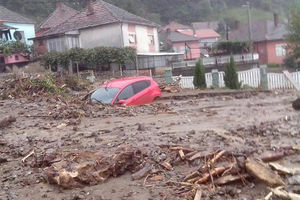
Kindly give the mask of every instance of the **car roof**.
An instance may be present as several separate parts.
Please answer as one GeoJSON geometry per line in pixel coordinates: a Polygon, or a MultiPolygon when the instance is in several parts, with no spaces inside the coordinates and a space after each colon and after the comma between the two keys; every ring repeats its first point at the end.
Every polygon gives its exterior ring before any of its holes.
{"type": "Polygon", "coordinates": [[[138,81],[142,81],[146,80],[151,81],[152,79],[152,77],[142,76],[139,76],[135,77],[131,77],[119,79],[111,81],[110,81],[107,83],[101,86],[101,87],[118,88],[122,88],[127,86],[138,81]]]}

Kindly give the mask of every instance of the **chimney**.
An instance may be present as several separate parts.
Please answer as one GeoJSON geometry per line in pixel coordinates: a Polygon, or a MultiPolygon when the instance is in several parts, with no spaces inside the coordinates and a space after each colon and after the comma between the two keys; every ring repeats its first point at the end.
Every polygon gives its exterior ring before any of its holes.
{"type": "Polygon", "coordinates": [[[277,27],[279,23],[279,17],[277,13],[274,13],[274,26],[277,27]]]}
{"type": "Polygon", "coordinates": [[[87,15],[93,15],[94,13],[94,9],[92,5],[92,0],[85,0],[87,1],[86,5],[87,3],[87,8],[88,10],[87,15]]]}
{"type": "Polygon", "coordinates": [[[235,30],[239,30],[240,28],[240,21],[236,20],[234,23],[234,28],[235,30]]]}
{"type": "Polygon", "coordinates": [[[57,9],[62,7],[62,2],[58,2],[57,1],[56,6],[57,9]]]}

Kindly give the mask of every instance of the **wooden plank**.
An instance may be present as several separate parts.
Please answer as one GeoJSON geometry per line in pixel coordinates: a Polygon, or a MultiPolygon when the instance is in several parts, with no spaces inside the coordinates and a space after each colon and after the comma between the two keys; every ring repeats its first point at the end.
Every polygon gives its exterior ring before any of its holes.
{"type": "Polygon", "coordinates": [[[293,78],[289,72],[285,70],[284,72],[283,70],[283,73],[287,79],[294,87],[297,91],[300,91],[300,86],[299,85],[293,78]]]}

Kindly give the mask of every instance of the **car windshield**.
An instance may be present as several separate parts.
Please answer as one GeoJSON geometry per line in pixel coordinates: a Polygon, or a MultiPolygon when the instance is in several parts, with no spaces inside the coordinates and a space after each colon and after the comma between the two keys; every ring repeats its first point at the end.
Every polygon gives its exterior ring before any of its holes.
{"type": "Polygon", "coordinates": [[[119,90],[119,88],[100,88],[93,93],[91,97],[92,102],[95,103],[100,102],[104,104],[110,104],[118,92],[119,90]]]}

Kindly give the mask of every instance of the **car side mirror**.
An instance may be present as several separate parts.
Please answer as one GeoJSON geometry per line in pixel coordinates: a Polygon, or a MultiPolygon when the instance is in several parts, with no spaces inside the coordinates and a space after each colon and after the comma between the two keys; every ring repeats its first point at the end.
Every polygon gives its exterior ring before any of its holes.
{"type": "Polygon", "coordinates": [[[126,103],[126,101],[124,100],[119,100],[118,103],[120,105],[122,105],[126,103]]]}

